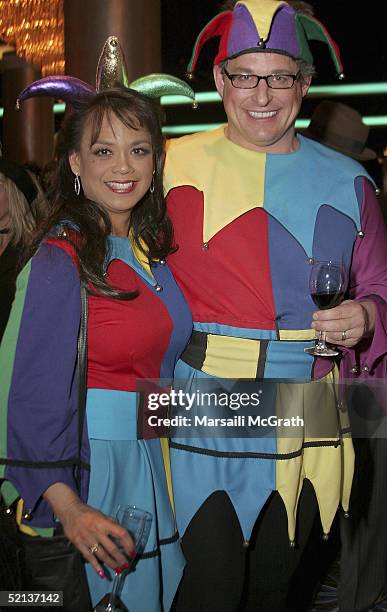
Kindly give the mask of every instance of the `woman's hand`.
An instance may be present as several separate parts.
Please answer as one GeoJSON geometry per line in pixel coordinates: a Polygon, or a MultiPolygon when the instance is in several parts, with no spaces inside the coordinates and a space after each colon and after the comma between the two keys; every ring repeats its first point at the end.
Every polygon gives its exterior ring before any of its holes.
{"type": "Polygon", "coordinates": [[[119,573],[128,565],[128,558],[135,557],[135,550],[133,542],[126,529],[109,517],[82,502],[72,489],[63,483],[55,483],[46,490],[44,497],[51,505],[55,514],[61,522],[65,534],[92,566],[101,578],[105,576],[101,563],[105,564],[119,573]],[[118,539],[123,551],[120,550],[112,538],[118,539]]]}
{"type": "Polygon", "coordinates": [[[325,310],[320,310],[314,313],[312,327],[317,331],[321,331],[326,332],[326,340],[331,343],[349,348],[355,346],[358,342],[364,338],[372,336],[374,331],[375,315],[375,307],[372,301],[362,301],[346,300],[337,307],[325,310]]]}

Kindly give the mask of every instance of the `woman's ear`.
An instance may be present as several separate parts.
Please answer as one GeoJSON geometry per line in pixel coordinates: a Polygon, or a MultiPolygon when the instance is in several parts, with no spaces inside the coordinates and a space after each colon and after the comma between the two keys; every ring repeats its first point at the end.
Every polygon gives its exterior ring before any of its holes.
{"type": "Polygon", "coordinates": [[[80,173],[80,157],[78,152],[76,151],[72,151],[69,155],[68,157],[70,166],[72,171],[75,175],[79,175],[80,173]]]}

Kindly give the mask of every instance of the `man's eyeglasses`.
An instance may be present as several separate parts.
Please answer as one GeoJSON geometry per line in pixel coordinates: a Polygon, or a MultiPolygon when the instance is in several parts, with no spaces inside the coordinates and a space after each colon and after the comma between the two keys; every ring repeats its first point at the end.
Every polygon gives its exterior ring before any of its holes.
{"type": "Polygon", "coordinates": [[[300,72],[294,75],[288,74],[272,74],[264,76],[249,74],[229,74],[227,70],[223,67],[223,72],[231,82],[232,86],[239,89],[252,89],[258,86],[261,79],[265,80],[268,87],[274,89],[288,89],[292,88],[295,82],[300,77],[300,72]]]}

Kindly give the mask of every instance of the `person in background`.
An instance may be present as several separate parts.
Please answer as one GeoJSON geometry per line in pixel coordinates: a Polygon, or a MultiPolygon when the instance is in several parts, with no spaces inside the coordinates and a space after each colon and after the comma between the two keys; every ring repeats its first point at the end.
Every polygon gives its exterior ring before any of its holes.
{"type": "MultiPolygon", "coordinates": [[[[307,411],[317,389],[326,390],[314,425],[329,417],[335,424],[342,422],[336,399],[327,395],[337,371],[333,358],[314,357],[303,350],[313,346],[316,332],[326,332],[328,342],[338,346],[342,354],[340,375],[352,380],[380,378],[386,373],[387,275],[385,256],[386,234],[372,184],[361,164],[295,132],[295,122],[315,71],[308,40],[317,39],[327,43],[338,72],[343,72],[339,55],[324,26],[309,14],[295,11],[289,4],[275,0],[246,0],[229,4],[200,32],[188,70],[193,72],[203,45],[214,36],[221,36],[212,74],[227,116],[227,124],[215,130],[171,140],[168,145],[165,178],[168,211],[172,219],[178,250],[170,256],[170,265],[191,308],[194,321],[194,333],[175,370],[176,380],[187,381],[187,390],[198,388],[202,379],[228,379],[304,381],[296,413],[307,411]],[[313,263],[323,260],[344,263],[350,275],[344,302],[330,309],[316,311],[308,286],[313,263]]],[[[348,512],[354,458],[351,438],[343,425],[329,437],[321,429],[309,440],[306,428],[296,437],[266,434],[261,437],[176,437],[171,440],[171,459],[176,515],[187,565],[175,603],[177,612],[213,612],[307,610],[317,583],[323,537],[327,538],[340,505],[348,512]],[[321,519],[320,535],[314,528],[319,514],[321,519]]],[[[284,410],[291,402],[290,383],[284,399],[284,410]]]]}
{"type": "Polygon", "coordinates": [[[9,316],[15,292],[15,283],[18,270],[19,258],[24,247],[29,241],[35,228],[38,205],[42,206],[43,194],[38,182],[34,175],[22,166],[13,162],[0,157],[0,342],[9,316]]]}

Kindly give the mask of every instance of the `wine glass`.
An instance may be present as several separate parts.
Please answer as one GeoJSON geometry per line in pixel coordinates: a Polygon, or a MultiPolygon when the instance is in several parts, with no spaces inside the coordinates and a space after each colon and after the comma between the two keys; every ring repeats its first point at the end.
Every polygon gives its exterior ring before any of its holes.
{"type": "MultiPolygon", "coordinates": [[[[311,297],[318,308],[323,310],[332,308],[340,304],[344,297],[347,283],[347,274],[345,266],[341,263],[337,263],[330,261],[316,261],[312,266],[309,282],[309,286],[311,297]]],[[[320,331],[318,340],[315,346],[311,348],[305,348],[304,351],[311,355],[322,357],[328,357],[335,356],[339,354],[338,350],[330,348],[326,344],[326,332],[320,331]]]]}
{"type": "Polygon", "coordinates": [[[118,538],[113,538],[117,546],[127,559],[129,565],[124,571],[115,574],[111,591],[104,596],[94,609],[95,612],[116,612],[127,609],[122,607],[122,603],[119,598],[125,577],[131,570],[134,562],[137,555],[142,553],[146,545],[150,532],[152,521],[152,514],[135,506],[125,505],[119,505],[115,517],[118,523],[127,529],[135,545],[135,556],[128,558],[118,538]]]}

